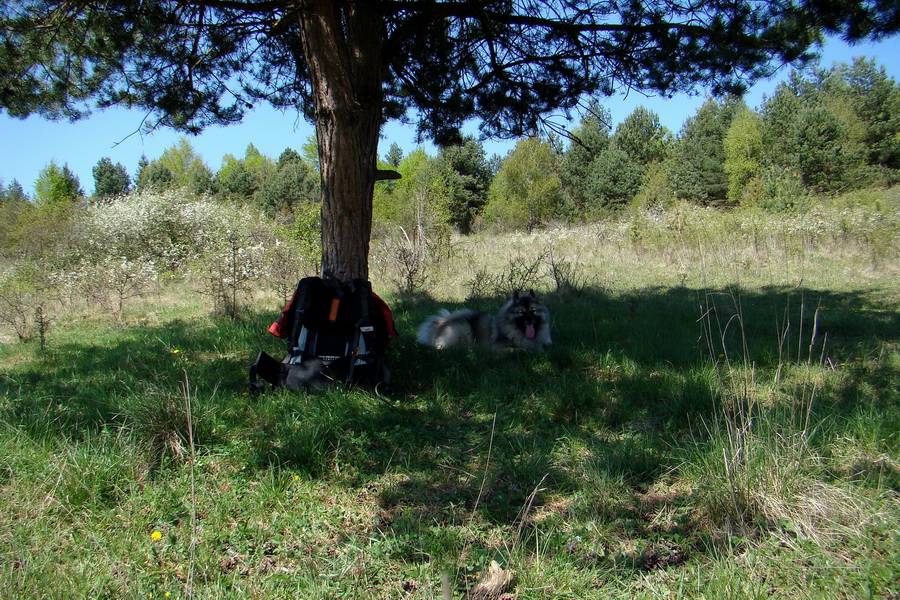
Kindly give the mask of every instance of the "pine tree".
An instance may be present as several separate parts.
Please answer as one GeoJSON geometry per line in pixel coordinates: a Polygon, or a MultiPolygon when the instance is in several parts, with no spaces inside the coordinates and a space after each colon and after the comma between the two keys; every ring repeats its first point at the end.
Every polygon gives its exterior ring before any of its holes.
{"type": "Polygon", "coordinates": [[[0,200],[6,203],[13,204],[17,204],[28,201],[28,197],[22,185],[15,178],[8,184],[4,188],[0,179],[0,200]]]}
{"type": "Polygon", "coordinates": [[[113,164],[111,158],[105,157],[99,160],[96,166],[92,169],[94,180],[94,197],[102,199],[126,194],[130,190],[131,184],[131,179],[127,172],[126,168],[120,163],[113,164]]]}
{"type": "Polygon", "coordinates": [[[594,202],[595,194],[590,188],[590,177],[592,162],[600,157],[610,145],[609,137],[611,113],[594,100],[578,125],[571,133],[571,142],[563,157],[562,164],[562,185],[567,201],[577,213],[584,215],[584,211],[594,202]]]}
{"type": "Polygon", "coordinates": [[[725,157],[724,140],[734,115],[745,105],[741,99],[732,96],[718,100],[710,98],[703,104],[696,114],[687,120],[673,148],[668,170],[673,187],[678,197],[713,206],[725,204],[728,198],[728,176],[725,171],[725,157]]]}
{"type": "Polygon", "coordinates": [[[672,135],[669,130],[661,125],[658,115],[640,105],[621,123],[617,127],[612,139],[613,144],[628,155],[630,161],[644,167],[654,162],[662,162],[666,157],[672,141],[672,135]]]}
{"type": "Polygon", "coordinates": [[[302,203],[314,202],[318,200],[318,176],[297,151],[287,148],[278,158],[274,172],[270,173],[262,182],[254,197],[257,203],[268,211],[273,212],[289,211],[302,203]]]}
{"type": "Polygon", "coordinates": [[[385,162],[389,165],[396,168],[399,165],[403,158],[403,152],[399,145],[395,141],[391,145],[387,154],[385,157],[385,162]]]}
{"type": "Polygon", "coordinates": [[[483,144],[471,136],[467,136],[461,144],[442,147],[436,159],[436,167],[450,189],[452,198],[450,204],[451,224],[463,233],[468,233],[474,220],[487,202],[487,193],[491,178],[491,169],[486,157],[483,144]]]}

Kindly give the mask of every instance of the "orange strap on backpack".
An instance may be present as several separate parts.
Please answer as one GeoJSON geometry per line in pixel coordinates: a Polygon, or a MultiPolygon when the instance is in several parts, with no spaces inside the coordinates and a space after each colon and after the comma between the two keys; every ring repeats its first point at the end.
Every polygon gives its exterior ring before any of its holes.
{"type": "Polygon", "coordinates": [[[337,320],[338,310],[340,303],[340,298],[333,298],[331,304],[329,315],[329,321],[333,323],[337,320]]]}

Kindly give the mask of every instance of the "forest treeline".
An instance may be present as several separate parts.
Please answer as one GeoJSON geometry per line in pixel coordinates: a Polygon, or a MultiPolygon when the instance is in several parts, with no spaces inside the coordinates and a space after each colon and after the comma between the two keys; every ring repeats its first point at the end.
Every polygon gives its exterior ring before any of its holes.
{"type": "MultiPolygon", "coordinates": [[[[412,228],[416,231],[455,229],[463,233],[485,226],[531,230],[549,221],[586,221],[632,203],[666,205],[678,199],[708,206],[758,205],[769,210],[785,210],[803,204],[810,194],[835,193],[877,185],[892,185],[900,176],[900,87],[873,59],[857,58],[851,63],[793,72],[756,110],[737,97],[709,98],[676,134],[660,124],[659,115],[640,106],[612,130],[610,114],[597,99],[568,137],[532,137],[520,140],[506,157],[487,157],[482,144],[470,136],[461,145],[442,148],[432,157],[420,148],[406,155],[395,143],[383,159],[383,167],[399,170],[402,180],[378,183],[374,203],[374,222],[412,228]]],[[[251,203],[270,214],[289,212],[303,204],[318,201],[317,153],[313,137],[298,152],[288,147],[276,160],[263,155],[251,144],[242,157],[227,155],[215,173],[184,139],[153,160],[142,157],[133,178],[125,167],[103,157],[93,169],[94,193],[87,201],[95,203],[135,191],[163,192],[175,189],[237,203],[251,203]]],[[[84,200],[83,186],[69,168],[52,162],[41,171],[30,197],[18,181],[0,185],[0,197],[7,209],[84,200]]]]}
{"type": "MultiPolygon", "coordinates": [[[[554,136],[522,138],[505,157],[487,157],[483,145],[472,137],[429,156],[422,148],[406,154],[394,143],[379,167],[398,171],[403,178],[377,182],[373,202],[373,232],[370,262],[373,272],[405,293],[424,289],[435,265],[451,254],[453,232],[532,230],[549,225],[595,222],[630,212],[678,211],[687,204],[708,212],[727,206],[802,216],[824,197],[875,186],[889,186],[900,180],[900,87],[873,60],[857,59],[852,63],[794,73],[757,110],[735,97],[709,98],[675,135],[664,127],[655,113],[639,107],[613,130],[608,112],[596,101],[566,139],[554,136]]],[[[311,139],[297,151],[288,148],[274,161],[250,145],[242,157],[228,156],[214,173],[185,138],[154,160],[142,159],[133,179],[124,167],[104,157],[94,168],[94,195],[85,198],[81,184],[67,166],[50,163],[42,172],[30,197],[18,182],[0,185],[0,321],[21,339],[43,338],[55,316],[77,303],[103,307],[119,317],[128,301],[171,281],[184,281],[209,298],[215,311],[237,317],[243,299],[260,285],[286,297],[299,275],[321,271],[319,184],[316,145],[311,139]]],[[[858,228],[876,265],[895,242],[894,221],[880,224],[863,219],[858,228]]]]}
{"type": "MultiPolygon", "coordinates": [[[[429,156],[422,148],[405,155],[395,143],[381,160],[380,168],[397,170],[403,178],[376,183],[370,268],[375,278],[405,294],[425,290],[457,246],[454,236],[480,231],[511,231],[588,222],[592,228],[627,220],[627,242],[692,235],[688,224],[746,212],[761,236],[758,213],[775,213],[763,221],[780,223],[774,235],[851,237],[874,267],[894,255],[897,221],[878,206],[832,215],[827,209],[828,197],[859,189],[891,185],[900,180],[900,88],[874,61],[858,59],[851,65],[795,73],[756,111],[737,98],[708,99],[676,135],[660,125],[658,115],[639,107],[613,130],[599,101],[572,131],[571,139],[532,137],[520,140],[505,158],[487,157],[483,145],[472,137],[429,156]]],[[[301,275],[321,272],[319,181],[314,140],[273,160],[250,145],[242,157],[227,156],[218,172],[211,171],[184,139],[154,160],[142,160],[133,180],[123,166],[102,158],[94,170],[95,194],[85,199],[80,182],[65,165],[49,164],[29,197],[18,183],[0,186],[0,326],[22,340],[39,338],[43,344],[52,321],[80,306],[120,318],[129,302],[179,282],[208,300],[214,312],[237,317],[254,290],[266,289],[286,299],[301,275]]],[[[491,273],[480,273],[469,284],[473,291],[493,282],[491,273]]]]}

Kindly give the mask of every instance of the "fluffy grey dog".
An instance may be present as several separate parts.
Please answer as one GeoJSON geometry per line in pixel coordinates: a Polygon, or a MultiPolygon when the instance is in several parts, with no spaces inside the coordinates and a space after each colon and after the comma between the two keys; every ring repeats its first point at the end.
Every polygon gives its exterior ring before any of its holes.
{"type": "Polygon", "coordinates": [[[468,309],[459,310],[452,313],[444,309],[421,324],[417,338],[418,343],[440,349],[471,345],[477,345],[494,350],[506,348],[519,348],[534,351],[542,351],[552,343],[550,332],[550,314],[546,306],[536,298],[534,291],[524,294],[515,291],[511,298],[495,315],[468,309]]]}

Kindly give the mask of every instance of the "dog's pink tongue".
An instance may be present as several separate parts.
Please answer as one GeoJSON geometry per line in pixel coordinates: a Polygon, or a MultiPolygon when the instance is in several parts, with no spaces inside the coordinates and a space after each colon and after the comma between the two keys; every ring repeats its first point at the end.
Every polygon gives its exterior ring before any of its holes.
{"type": "Polygon", "coordinates": [[[530,339],[535,337],[535,330],[533,325],[531,324],[527,324],[525,329],[525,333],[526,337],[530,339]]]}

